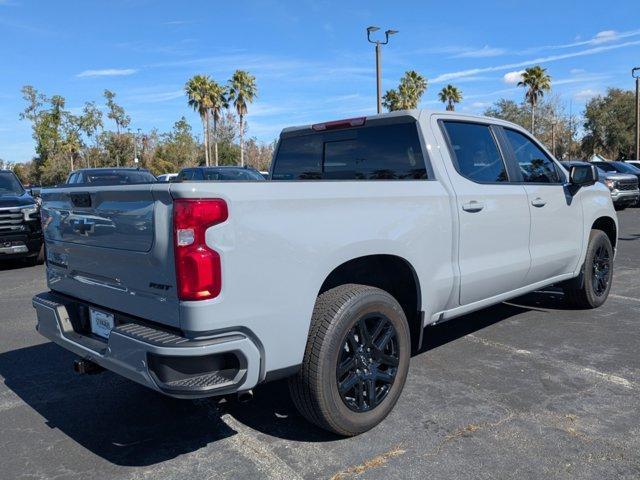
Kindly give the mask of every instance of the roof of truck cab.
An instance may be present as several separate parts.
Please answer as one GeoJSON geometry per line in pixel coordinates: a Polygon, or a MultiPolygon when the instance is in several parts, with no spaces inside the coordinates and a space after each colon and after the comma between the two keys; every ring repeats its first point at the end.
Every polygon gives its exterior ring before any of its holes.
{"type": "Polygon", "coordinates": [[[399,117],[412,117],[417,120],[422,116],[429,116],[435,114],[445,117],[449,117],[460,120],[478,120],[506,126],[520,130],[527,131],[522,126],[495,117],[491,117],[462,113],[454,111],[445,111],[429,109],[413,109],[411,110],[401,110],[379,114],[348,117],[340,119],[328,119],[310,124],[287,127],[282,130],[281,135],[285,135],[293,133],[312,129],[313,125],[337,121],[364,118],[365,123],[372,120],[381,121],[388,119],[392,120],[399,117]]]}

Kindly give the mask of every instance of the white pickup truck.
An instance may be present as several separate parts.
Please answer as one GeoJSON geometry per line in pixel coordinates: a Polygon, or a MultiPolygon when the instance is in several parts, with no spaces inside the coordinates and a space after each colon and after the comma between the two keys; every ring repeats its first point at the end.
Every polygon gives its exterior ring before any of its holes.
{"type": "Polygon", "coordinates": [[[42,218],[47,252],[48,291],[34,297],[39,333],[80,356],[75,368],[84,371],[106,368],[172,397],[189,398],[244,392],[267,380],[288,377],[294,402],[307,420],[341,435],[355,435],[373,427],[391,411],[404,386],[411,352],[420,347],[424,328],[555,283],[563,287],[567,301],[580,308],[597,308],[609,295],[617,236],[617,220],[609,192],[597,179],[594,167],[580,164],[567,171],[529,134],[520,127],[497,119],[427,111],[407,111],[284,129],[266,182],[222,182],[190,181],[109,187],[78,184],[43,190],[42,218]]]}

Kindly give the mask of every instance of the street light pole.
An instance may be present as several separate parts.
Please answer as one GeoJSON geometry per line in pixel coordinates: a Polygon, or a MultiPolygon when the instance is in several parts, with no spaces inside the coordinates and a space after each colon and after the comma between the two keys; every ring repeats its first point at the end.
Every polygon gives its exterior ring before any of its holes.
{"type": "Polygon", "coordinates": [[[636,87],[635,98],[635,160],[640,160],[640,67],[636,67],[632,69],[632,77],[635,78],[636,87]]]}
{"type": "Polygon", "coordinates": [[[381,45],[386,45],[389,41],[389,36],[398,33],[398,31],[389,29],[385,31],[385,40],[383,41],[371,39],[371,34],[379,30],[379,27],[373,26],[369,26],[367,29],[367,39],[369,43],[375,44],[376,68],[376,86],[377,108],[377,112],[378,114],[382,113],[382,76],[381,67],[382,69],[381,60],[381,45]]]}

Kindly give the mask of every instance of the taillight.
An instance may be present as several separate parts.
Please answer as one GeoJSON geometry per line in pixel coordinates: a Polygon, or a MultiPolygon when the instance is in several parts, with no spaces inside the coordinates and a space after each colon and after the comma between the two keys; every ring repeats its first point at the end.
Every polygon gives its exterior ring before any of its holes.
{"type": "Polygon", "coordinates": [[[225,201],[221,199],[175,199],[173,205],[174,243],[177,286],[179,300],[203,300],[216,297],[221,292],[221,264],[219,254],[206,245],[205,232],[209,227],[224,222],[228,217],[228,210],[225,201]]]}

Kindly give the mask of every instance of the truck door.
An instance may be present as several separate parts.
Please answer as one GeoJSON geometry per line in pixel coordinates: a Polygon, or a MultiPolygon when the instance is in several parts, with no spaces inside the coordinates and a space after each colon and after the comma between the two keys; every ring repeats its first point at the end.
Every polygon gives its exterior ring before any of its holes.
{"type": "Polygon", "coordinates": [[[525,281],[530,284],[550,279],[556,276],[572,272],[576,269],[582,251],[583,229],[583,213],[580,198],[580,191],[574,196],[569,193],[565,186],[565,175],[546,152],[532,139],[522,132],[507,127],[503,128],[506,147],[517,168],[527,194],[531,218],[530,250],[532,259],[531,268],[525,281]]]}
{"type": "Polygon", "coordinates": [[[498,142],[499,130],[487,123],[443,119],[438,122],[447,145],[443,153],[449,152],[449,162],[446,155],[444,164],[455,191],[459,224],[459,245],[458,260],[460,272],[460,304],[465,305],[511,291],[524,286],[531,259],[529,251],[530,216],[528,200],[524,185],[509,183],[513,174],[508,168],[498,142]]]}

